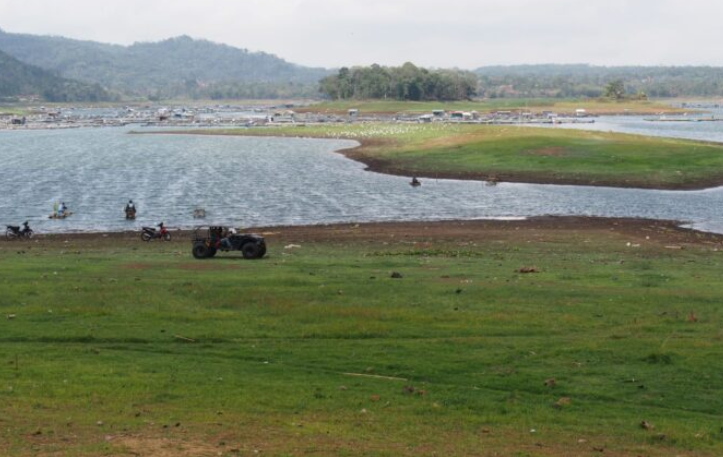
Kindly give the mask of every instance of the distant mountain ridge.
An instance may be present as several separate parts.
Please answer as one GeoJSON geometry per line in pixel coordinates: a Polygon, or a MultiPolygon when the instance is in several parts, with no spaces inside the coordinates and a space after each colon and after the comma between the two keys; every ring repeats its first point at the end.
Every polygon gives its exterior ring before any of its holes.
{"type": "Polygon", "coordinates": [[[107,100],[110,96],[103,88],[98,85],[84,83],[64,78],[46,70],[22,62],[4,52],[0,51],[0,99],[11,99],[23,96],[37,96],[52,102],[81,101],[95,102],[107,100]]]}
{"type": "Polygon", "coordinates": [[[290,63],[276,56],[184,36],[156,42],[146,42],[125,46],[78,40],[60,37],[9,33],[0,30],[0,49],[23,62],[56,72],[64,77],[101,85],[113,91],[131,95],[148,95],[156,93],[166,96],[183,95],[208,85],[233,83],[244,84],[266,83],[275,84],[315,84],[330,73],[327,69],[305,67],[290,63]]]}

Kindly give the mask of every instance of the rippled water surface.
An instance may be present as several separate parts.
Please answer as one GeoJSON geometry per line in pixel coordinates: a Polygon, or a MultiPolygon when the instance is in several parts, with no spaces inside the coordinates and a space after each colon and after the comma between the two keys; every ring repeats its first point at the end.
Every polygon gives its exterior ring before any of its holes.
{"type": "MultiPolygon", "coordinates": [[[[164,220],[170,227],[185,228],[199,224],[191,216],[195,206],[207,208],[207,222],[243,226],[326,223],[348,221],[425,220],[468,218],[520,217],[542,215],[578,215],[655,218],[689,221],[700,227],[723,232],[723,187],[702,191],[666,191],[504,183],[491,188],[480,182],[424,179],[422,188],[409,187],[407,178],[365,172],[363,166],[332,151],[356,145],[350,141],[276,138],[223,137],[180,135],[130,135],[125,128],[0,132],[0,223],[17,224],[27,219],[42,232],[132,229],[164,220]],[[75,215],[63,221],[47,220],[54,201],[65,201],[75,215]],[[130,223],[123,219],[123,206],[130,197],[137,203],[140,218],[130,223]]],[[[720,123],[714,123],[723,140],[720,123]]]]}
{"type": "MultiPolygon", "coordinates": [[[[659,116],[603,116],[595,119],[595,124],[562,124],[554,128],[567,128],[602,131],[609,131],[656,136],[693,139],[707,141],[723,142],[723,122],[676,122],[650,121],[645,119],[655,119],[659,116]]],[[[718,119],[723,119],[723,109],[714,109],[704,113],[685,116],[667,116],[668,119],[686,119],[694,120],[713,116],[718,119]]]]}

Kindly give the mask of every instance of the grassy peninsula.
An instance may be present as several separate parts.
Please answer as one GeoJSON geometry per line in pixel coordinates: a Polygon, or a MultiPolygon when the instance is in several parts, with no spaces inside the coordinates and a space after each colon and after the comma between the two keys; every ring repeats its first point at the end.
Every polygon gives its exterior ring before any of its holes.
{"type": "Polygon", "coordinates": [[[625,134],[550,128],[534,128],[514,126],[439,124],[368,124],[357,123],[345,125],[287,126],[280,127],[199,131],[187,132],[221,135],[249,135],[345,138],[361,141],[361,147],[344,152],[349,156],[365,163],[374,171],[403,175],[435,178],[492,179],[500,181],[671,189],[695,189],[723,184],[723,145],[685,140],[659,138],[625,134]]]}

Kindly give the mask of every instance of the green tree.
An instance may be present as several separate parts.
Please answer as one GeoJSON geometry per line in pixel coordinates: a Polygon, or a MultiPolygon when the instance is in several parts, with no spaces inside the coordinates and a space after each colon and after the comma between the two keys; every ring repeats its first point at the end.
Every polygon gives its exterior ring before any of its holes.
{"type": "Polygon", "coordinates": [[[605,97],[616,100],[621,100],[625,98],[625,85],[623,79],[618,79],[608,83],[605,88],[605,97]]]}
{"type": "Polygon", "coordinates": [[[320,92],[333,99],[370,99],[393,98],[399,100],[452,100],[469,99],[477,93],[478,78],[473,73],[454,70],[430,70],[418,67],[408,62],[400,67],[383,67],[376,64],[368,67],[341,68],[336,75],[329,76],[321,80],[319,86],[320,92]]]}

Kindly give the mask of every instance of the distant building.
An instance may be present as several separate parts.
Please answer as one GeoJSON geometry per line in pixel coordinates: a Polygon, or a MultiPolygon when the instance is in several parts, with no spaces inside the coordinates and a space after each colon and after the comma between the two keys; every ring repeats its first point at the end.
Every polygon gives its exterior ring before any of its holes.
{"type": "Polygon", "coordinates": [[[295,120],[296,113],[291,110],[287,110],[282,112],[274,112],[271,118],[271,122],[282,123],[295,123],[296,119],[295,120]]]}

